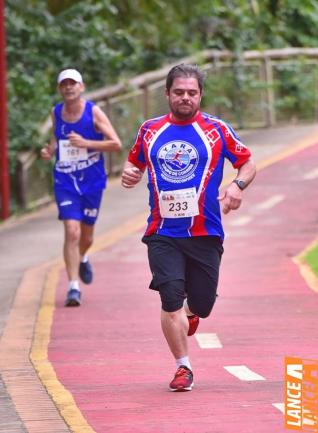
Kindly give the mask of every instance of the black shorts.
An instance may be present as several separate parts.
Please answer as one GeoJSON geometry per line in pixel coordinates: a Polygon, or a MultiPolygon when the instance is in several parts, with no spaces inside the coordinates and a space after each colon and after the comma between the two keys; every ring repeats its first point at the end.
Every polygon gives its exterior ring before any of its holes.
{"type": "Polygon", "coordinates": [[[142,240],[148,247],[148,256],[150,269],[152,273],[153,277],[149,287],[160,292],[163,310],[171,312],[176,311],[182,307],[184,299],[186,296],[190,310],[201,317],[207,317],[210,313],[213,307],[217,294],[217,289],[220,263],[223,252],[222,240],[217,236],[201,236],[186,238],[174,238],[155,234],[150,236],[144,236],[142,240]]]}

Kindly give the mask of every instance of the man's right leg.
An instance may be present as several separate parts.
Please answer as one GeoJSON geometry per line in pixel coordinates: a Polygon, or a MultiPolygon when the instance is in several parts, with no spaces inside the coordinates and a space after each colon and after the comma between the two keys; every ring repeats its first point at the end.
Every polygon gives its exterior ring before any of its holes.
{"type": "Polygon", "coordinates": [[[191,390],[193,385],[193,377],[192,370],[188,354],[188,344],[187,337],[189,325],[185,310],[183,306],[184,294],[184,280],[173,280],[165,283],[159,286],[159,290],[162,302],[161,319],[161,324],[163,332],[171,352],[176,360],[177,371],[169,387],[171,391],[182,391],[191,390]]]}
{"type": "Polygon", "coordinates": [[[79,244],[81,229],[80,222],[76,220],[63,220],[64,228],[64,242],[63,251],[67,274],[70,281],[74,280],[78,280],[78,269],[80,257],[79,248],[79,244]]]}
{"type": "Polygon", "coordinates": [[[73,183],[69,180],[72,179],[66,176],[63,181],[66,185],[65,187],[60,183],[55,185],[55,197],[58,210],[58,218],[63,222],[64,230],[64,239],[63,250],[64,260],[69,281],[69,284],[67,298],[65,304],[67,306],[80,306],[80,291],[78,279],[79,255],[79,243],[81,230],[80,223],[82,219],[81,200],[81,196],[75,188],[72,188],[73,183]]]}
{"type": "Polygon", "coordinates": [[[183,307],[175,312],[167,312],[161,309],[161,324],[162,330],[167,341],[169,348],[176,360],[184,357],[188,356],[187,331],[188,333],[188,321],[183,307]]]}
{"type": "Polygon", "coordinates": [[[158,235],[151,235],[153,236],[143,238],[143,242],[148,246],[148,256],[150,268],[153,275],[153,279],[150,286],[153,290],[158,290],[160,294],[162,307],[161,316],[161,323],[162,329],[170,350],[175,359],[177,367],[177,371],[174,378],[170,384],[170,391],[178,391],[191,390],[193,383],[193,376],[188,355],[188,348],[187,335],[189,324],[184,309],[183,304],[185,296],[185,258],[174,239],[158,235]]]}

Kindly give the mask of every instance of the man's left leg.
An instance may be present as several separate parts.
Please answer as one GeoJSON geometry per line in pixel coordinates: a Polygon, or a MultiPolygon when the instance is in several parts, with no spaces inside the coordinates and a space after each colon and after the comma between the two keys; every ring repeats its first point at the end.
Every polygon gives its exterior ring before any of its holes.
{"type": "Polygon", "coordinates": [[[85,194],[82,198],[82,211],[81,232],[79,244],[80,263],[79,270],[79,275],[82,281],[86,284],[90,284],[93,279],[93,270],[90,262],[89,262],[87,253],[89,249],[93,243],[94,231],[95,224],[97,219],[102,198],[103,190],[98,190],[85,194]]]}
{"type": "Polygon", "coordinates": [[[82,281],[86,284],[90,284],[93,279],[93,270],[90,262],[89,262],[87,253],[89,249],[93,243],[94,231],[94,225],[89,225],[82,222],[81,225],[81,231],[79,245],[80,264],[79,267],[79,275],[82,281]]]}
{"type": "Polygon", "coordinates": [[[189,325],[188,335],[193,335],[197,330],[199,323],[199,318],[206,318],[210,315],[216,300],[220,265],[223,252],[223,247],[219,238],[215,237],[208,237],[195,240],[197,244],[195,249],[196,255],[188,252],[185,289],[187,294],[187,298],[184,303],[184,308],[188,317],[189,325]]]}

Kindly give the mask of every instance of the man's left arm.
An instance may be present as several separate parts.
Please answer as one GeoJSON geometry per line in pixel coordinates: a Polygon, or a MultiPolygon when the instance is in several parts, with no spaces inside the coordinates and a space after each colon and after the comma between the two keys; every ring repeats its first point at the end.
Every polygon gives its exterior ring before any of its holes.
{"type": "Polygon", "coordinates": [[[237,187],[238,186],[240,190],[244,190],[253,180],[255,178],[256,172],[256,166],[253,160],[250,158],[238,169],[237,176],[232,183],[235,183],[237,187]],[[240,185],[240,181],[242,182],[240,185]]]}
{"type": "Polygon", "coordinates": [[[253,180],[256,174],[256,168],[255,164],[252,159],[248,159],[244,164],[239,167],[236,178],[232,181],[218,198],[221,204],[223,213],[228,214],[231,210],[235,210],[239,208],[241,204],[244,190],[253,180]]]}
{"type": "Polygon", "coordinates": [[[93,113],[94,125],[96,130],[104,135],[104,140],[91,140],[83,138],[81,135],[74,132],[72,132],[68,135],[71,145],[81,148],[93,149],[97,151],[103,152],[108,151],[120,151],[122,146],[121,141],[117,133],[105,113],[97,105],[93,105],[93,113]]]}

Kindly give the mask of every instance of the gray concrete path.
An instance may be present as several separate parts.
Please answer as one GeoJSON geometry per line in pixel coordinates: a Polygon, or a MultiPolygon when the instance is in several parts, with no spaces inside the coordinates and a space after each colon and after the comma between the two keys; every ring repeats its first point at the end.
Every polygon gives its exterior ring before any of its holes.
{"type": "MultiPolygon", "coordinates": [[[[57,221],[55,204],[52,204],[41,210],[19,218],[12,218],[0,225],[0,346],[1,339],[15,294],[24,273],[29,269],[62,256],[63,231],[62,224],[57,221]]],[[[111,179],[105,194],[99,219],[96,229],[96,238],[138,215],[147,211],[148,207],[147,191],[144,185],[138,185],[134,190],[126,190],[121,187],[119,179],[111,179]]],[[[267,158],[273,158],[282,151],[298,145],[301,141],[318,134],[318,124],[296,126],[292,125],[271,129],[265,129],[250,131],[242,131],[240,135],[243,142],[249,146],[257,163],[262,164],[267,158]]],[[[26,431],[18,416],[12,403],[10,397],[3,384],[0,370],[0,433],[22,433],[26,431]]],[[[225,177],[236,174],[229,165],[225,167],[225,177]]]]}

